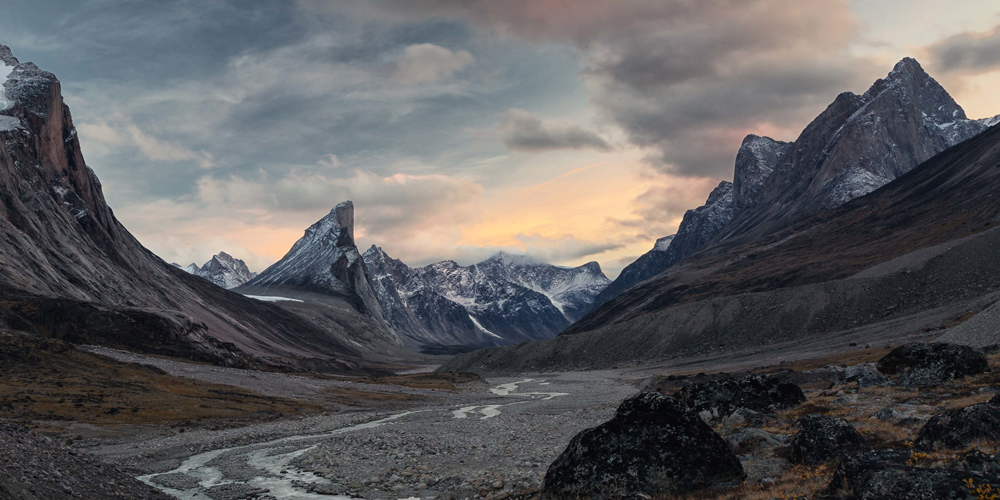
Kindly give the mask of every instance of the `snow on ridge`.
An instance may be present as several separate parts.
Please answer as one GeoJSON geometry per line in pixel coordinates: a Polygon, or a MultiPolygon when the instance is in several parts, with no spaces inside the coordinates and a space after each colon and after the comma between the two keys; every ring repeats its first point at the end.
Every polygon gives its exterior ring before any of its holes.
{"type": "MultiPolygon", "coordinates": [[[[16,66],[10,65],[6,62],[0,59],[0,111],[5,111],[14,105],[13,101],[6,97],[6,95],[3,84],[7,81],[14,70],[16,66]]],[[[2,130],[2,123],[0,123],[0,130],[2,130]]]]}
{"type": "Polygon", "coordinates": [[[500,336],[485,328],[480,323],[474,316],[470,314],[469,317],[470,319],[477,328],[483,332],[496,338],[503,339],[500,336]]]}
{"type": "MultiPolygon", "coordinates": [[[[17,117],[2,115],[0,115],[0,132],[10,132],[22,129],[21,120],[17,117]]],[[[0,111],[3,111],[3,98],[0,96],[0,111]]]]}
{"type": "Polygon", "coordinates": [[[657,251],[667,251],[671,243],[676,235],[671,235],[657,239],[652,250],[657,251]]]}

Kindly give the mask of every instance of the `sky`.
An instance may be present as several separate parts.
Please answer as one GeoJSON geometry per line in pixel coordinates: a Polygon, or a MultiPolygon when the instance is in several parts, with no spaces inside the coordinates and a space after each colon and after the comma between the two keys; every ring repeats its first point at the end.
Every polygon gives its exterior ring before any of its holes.
{"type": "Polygon", "coordinates": [[[142,243],[170,263],[202,263],[221,250],[243,259],[258,272],[281,257],[311,224],[344,199],[355,201],[358,247],[376,245],[412,266],[448,259],[469,265],[504,249],[568,267],[596,260],[610,277],[677,228],[685,211],[700,205],[719,181],[732,179],[734,158],[744,136],[753,133],[790,141],[842,91],[862,92],[904,56],[915,57],[975,119],[1000,114],[1000,3],[993,0],[813,0],[395,0],[342,1],[168,0],[0,0],[0,40],[22,61],[31,61],[59,76],[89,165],[96,171],[117,217],[142,243]]]}

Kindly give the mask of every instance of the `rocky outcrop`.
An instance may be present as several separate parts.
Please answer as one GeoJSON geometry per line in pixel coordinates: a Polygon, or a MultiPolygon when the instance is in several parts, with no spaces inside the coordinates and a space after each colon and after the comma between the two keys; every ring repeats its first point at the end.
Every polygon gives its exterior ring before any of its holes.
{"type": "Polygon", "coordinates": [[[908,387],[937,385],[945,381],[981,373],[989,367],[985,353],[978,349],[966,346],[937,342],[939,343],[915,343],[899,346],[878,361],[877,367],[880,372],[899,377],[899,384],[908,387]]]}
{"type": "Polygon", "coordinates": [[[869,450],[870,446],[866,442],[861,434],[847,420],[821,415],[808,415],[800,419],[797,423],[801,428],[791,440],[789,459],[792,463],[810,465],[819,465],[837,460],[855,453],[869,450]]]}
{"type": "Polygon", "coordinates": [[[726,417],[740,409],[747,409],[757,412],[769,413],[794,407],[806,400],[804,393],[799,386],[774,376],[752,375],[741,377],[730,377],[715,381],[686,385],[675,396],[698,413],[705,412],[710,418],[717,419],[726,417]]]}
{"type": "Polygon", "coordinates": [[[574,268],[564,268],[536,261],[527,256],[512,255],[503,252],[472,266],[462,266],[452,261],[445,261],[418,268],[411,268],[397,259],[390,258],[381,248],[373,246],[362,255],[366,268],[387,318],[413,347],[426,350],[447,347],[460,349],[501,345],[520,341],[550,338],[568,326],[590,308],[594,299],[609,283],[596,261],[574,268]]]}
{"type": "Polygon", "coordinates": [[[225,289],[232,289],[244,284],[258,275],[250,271],[243,260],[235,258],[225,252],[221,252],[200,267],[194,264],[184,267],[177,264],[173,265],[190,273],[204,278],[225,289]]]}
{"type": "Polygon", "coordinates": [[[947,411],[943,414],[932,417],[920,430],[917,437],[914,441],[914,449],[924,451],[932,451],[941,447],[956,449],[964,448],[978,441],[987,441],[995,444],[1000,443],[1000,406],[988,403],[981,403],[968,406],[964,408],[947,411]]]}
{"type": "Polygon", "coordinates": [[[653,392],[645,392],[624,401],[619,407],[613,419],[595,428],[584,430],[573,438],[567,448],[550,466],[545,476],[541,497],[548,499],[578,498],[609,499],[641,495],[656,496],[681,494],[716,485],[737,482],[746,477],[741,464],[722,438],[679,400],[653,392]]]}

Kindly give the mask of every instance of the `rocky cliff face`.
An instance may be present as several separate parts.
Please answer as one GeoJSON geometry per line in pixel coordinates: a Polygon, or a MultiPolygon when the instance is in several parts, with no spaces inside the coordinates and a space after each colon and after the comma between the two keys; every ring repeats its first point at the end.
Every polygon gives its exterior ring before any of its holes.
{"type": "Polygon", "coordinates": [[[537,262],[528,257],[500,253],[474,266],[462,266],[452,261],[445,261],[418,268],[411,268],[387,255],[382,249],[373,246],[362,256],[387,318],[416,346],[473,346],[500,345],[532,339],[550,338],[582,316],[597,295],[609,282],[595,261],[576,268],[563,268],[537,262]]]}
{"type": "Polygon", "coordinates": [[[324,217],[305,230],[304,236],[297,241],[283,258],[237,289],[241,293],[252,295],[283,295],[322,301],[323,296],[345,300],[360,313],[370,317],[383,326],[390,328],[366,271],[354,238],[354,204],[349,200],[337,205],[324,217]]]}
{"type": "Polygon", "coordinates": [[[195,275],[202,277],[223,288],[230,289],[240,286],[257,276],[257,273],[250,271],[243,260],[235,258],[224,252],[220,252],[202,266],[198,266],[193,263],[183,268],[178,263],[173,265],[195,275]]]}
{"type": "Polygon", "coordinates": [[[718,236],[724,238],[747,234],[751,237],[767,234],[823,210],[836,207],[881,187],[942,151],[988,129],[988,120],[971,120],[941,85],[926,73],[915,59],[907,58],[900,61],[886,77],[877,81],[863,94],[843,93],[801,133],[795,142],[775,154],[771,164],[772,174],[767,176],[755,195],[746,199],[733,223],[718,236]]]}
{"type": "Polygon", "coordinates": [[[31,63],[20,63],[6,47],[0,45],[0,96],[0,269],[0,285],[6,301],[0,312],[0,326],[43,334],[70,336],[87,342],[236,363],[265,359],[277,362],[296,362],[307,357],[334,369],[356,366],[360,350],[349,346],[343,332],[322,331],[285,310],[222,290],[167,264],[145,249],[117,220],[106,204],[98,178],[85,162],[68,107],[63,103],[59,79],[31,63]]]}
{"type": "Polygon", "coordinates": [[[687,213],[670,248],[663,252],[651,251],[625,269],[595,303],[600,306],[626,290],[659,274],[682,259],[700,251],[713,242],[735,237],[758,238],[822,211],[833,208],[878,189],[940,152],[982,132],[998,119],[969,120],[962,109],[940,85],[923,70],[917,61],[908,58],[900,61],[886,77],[877,81],[862,95],[843,93],[821,114],[810,123],[795,142],[789,143],[755,135],[746,136],[736,157],[734,180],[727,194],[721,185],[714,190],[705,205],[687,213]]]}

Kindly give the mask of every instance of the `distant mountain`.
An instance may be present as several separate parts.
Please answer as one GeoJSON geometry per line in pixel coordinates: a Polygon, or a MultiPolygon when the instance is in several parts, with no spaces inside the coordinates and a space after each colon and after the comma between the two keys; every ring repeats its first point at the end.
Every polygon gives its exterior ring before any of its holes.
{"type": "MultiPolygon", "coordinates": [[[[284,257],[244,284],[234,289],[240,293],[253,296],[275,296],[293,298],[321,308],[312,310],[312,319],[320,321],[326,316],[321,310],[336,307],[338,303],[346,303],[359,313],[369,317],[381,327],[381,331],[371,332],[382,340],[398,346],[401,342],[392,325],[385,317],[382,307],[369,279],[362,259],[354,239],[354,205],[350,200],[337,205],[325,216],[307,229],[303,237],[298,240],[284,257]]],[[[298,308],[306,306],[283,304],[284,307],[298,308]]]]}
{"type": "Polygon", "coordinates": [[[58,78],[32,64],[19,62],[6,46],[0,46],[0,179],[0,241],[0,292],[5,300],[0,312],[0,328],[61,337],[72,342],[90,343],[236,365],[280,365],[345,370],[361,367],[372,352],[383,352],[382,345],[365,345],[363,331],[372,328],[370,320],[359,314],[342,313],[338,328],[321,328],[280,307],[229,292],[167,264],[143,247],[119,222],[105,200],[100,181],[84,160],[69,108],[64,103],[58,78]]]}
{"type": "Polygon", "coordinates": [[[681,260],[707,247],[710,243],[730,238],[755,239],[784,228],[793,223],[874,191],[945,149],[981,133],[1000,118],[970,120],[942,86],[925,72],[916,60],[907,58],[900,61],[886,78],[878,80],[862,96],[847,92],[839,95],[830,106],[807,126],[795,142],[790,143],[753,135],[745,137],[736,157],[733,183],[723,182],[713,191],[705,205],[687,212],[670,247],[663,251],[652,250],[627,268],[595,302],[595,308],[608,302],[628,289],[661,273],[681,260]]]}
{"type": "Polygon", "coordinates": [[[390,257],[380,248],[373,246],[363,256],[366,267],[387,318],[406,336],[408,343],[424,349],[450,347],[456,348],[506,344],[528,340],[550,338],[567,327],[589,310],[594,299],[609,283],[596,261],[574,268],[564,268],[535,261],[531,257],[501,252],[473,266],[462,266],[452,261],[445,261],[418,268],[411,268],[400,261],[390,257]]]}
{"type": "Polygon", "coordinates": [[[227,289],[238,287],[256,277],[257,273],[250,271],[243,260],[234,258],[225,252],[221,252],[200,267],[193,263],[183,267],[175,263],[174,266],[182,269],[189,273],[205,278],[218,286],[227,289]]]}

